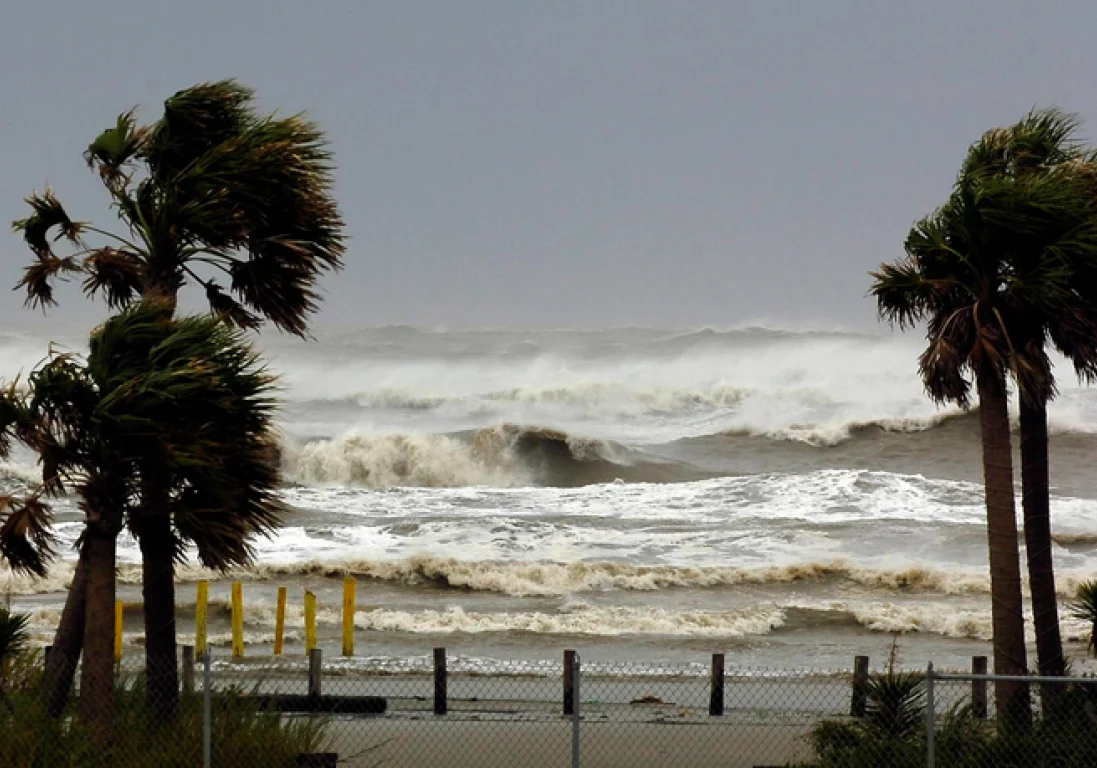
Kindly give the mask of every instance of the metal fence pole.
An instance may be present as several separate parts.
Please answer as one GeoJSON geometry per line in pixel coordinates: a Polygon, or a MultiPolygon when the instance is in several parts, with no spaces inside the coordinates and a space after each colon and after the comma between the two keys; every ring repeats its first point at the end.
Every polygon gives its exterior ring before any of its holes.
{"type": "Polygon", "coordinates": [[[211,689],[211,654],[208,647],[203,655],[204,659],[204,705],[203,728],[203,768],[211,768],[212,762],[212,734],[211,689]]]}
{"type": "Polygon", "coordinates": [[[573,657],[573,673],[572,678],[573,682],[572,695],[572,768],[580,768],[580,685],[581,667],[579,654],[575,653],[573,657]]]}
{"type": "Polygon", "coordinates": [[[926,683],[925,718],[926,722],[926,762],[927,768],[935,768],[935,713],[934,690],[934,669],[931,661],[927,666],[926,683]]]}

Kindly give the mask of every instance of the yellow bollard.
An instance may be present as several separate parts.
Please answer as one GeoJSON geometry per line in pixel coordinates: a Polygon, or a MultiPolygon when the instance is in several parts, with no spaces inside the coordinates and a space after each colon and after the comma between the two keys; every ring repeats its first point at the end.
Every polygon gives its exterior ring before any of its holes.
{"type": "Polygon", "coordinates": [[[198,657],[202,657],[207,651],[207,627],[208,581],[200,580],[197,584],[197,589],[195,627],[195,651],[198,657]]]}
{"type": "Polygon", "coordinates": [[[115,624],[114,647],[114,660],[116,663],[121,661],[122,657],[122,641],[123,633],[124,603],[121,601],[115,601],[115,624]]]}
{"type": "Polygon", "coordinates": [[[342,640],[342,656],[354,656],[354,619],[356,607],[355,601],[356,581],[353,577],[347,576],[344,580],[343,607],[342,640]]]}
{"type": "Polygon", "coordinates": [[[316,625],[316,597],[312,592],[306,590],[305,595],[305,638],[306,654],[310,653],[317,646],[316,625]]]}
{"type": "Polygon", "coordinates": [[[242,584],[239,581],[232,584],[232,655],[235,657],[244,657],[243,626],[242,584]]]}
{"type": "Polygon", "coordinates": [[[273,652],[275,656],[281,655],[283,650],[283,643],[287,594],[287,587],[278,587],[275,634],[273,652]]]}

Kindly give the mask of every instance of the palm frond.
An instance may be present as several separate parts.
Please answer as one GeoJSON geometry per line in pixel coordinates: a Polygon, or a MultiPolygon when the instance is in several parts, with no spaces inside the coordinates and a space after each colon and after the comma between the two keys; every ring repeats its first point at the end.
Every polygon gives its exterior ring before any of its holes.
{"type": "Polygon", "coordinates": [[[136,126],[135,109],[119,115],[115,125],[101,133],[89,146],[85,152],[84,156],[89,168],[97,169],[101,178],[110,189],[120,190],[127,180],[126,170],[143,149],[148,137],[148,129],[136,126]]]}
{"type": "Polygon", "coordinates": [[[246,130],[255,120],[252,106],[254,91],[231,79],[217,82],[200,84],[180,91],[165,101],[163,117],[151,127],[147,142],[142,151],[154,178],[162,184],[166,184],[197,162],[213,148],[246,130]]]}
{"type": "Polygon", "coordinates": [[[65,280],[67,276],[81,271],[81,266],[71,257],[60,258],[50,253],[38,256],[40,257],[25,268],[23,276],[15,289],[24,289],[26,293],[25,305],[35,308],[45,308],[55,304],[53,282],[58,279],[65,280]]]}
{"type": "Polygon", "coordinates": [[[54,558],[56,539],[52,531],[52,514],[50,506],[34,495],[21,499],[11,496],[0,497],[0,554],[9,564],[13,570],[28,572],[38,576],[45,576],[49,562],[54,558]]]}
{"type": "Polygon", "coordinates": [[[258,329],[261,325],[261,317],[249,312],[238,302],[230,296],[224,293],[214,280],[206,283],[206,296],[212,313],[226,322],[241,329],[258,329]]]}
{"type": "Polygon", "coordinates": [[[87,275],[83,285],[84,292],[89,296],[93,297],[101,292],[104,296],[110,309],[119,309],[131,303],[142,291],[146,283],[144,265],[140,256],[127,250],[110,247],[104,247],[95,250],[84,259],[83,268],[87,275]]]}
{"type": "Polygon", "coordinates": [[[29,217],[13,222],[13,229],[22,233],[25,241],[35,254],[42,258],[51,256],[50,233],[53,229],[59,230],[54,240],[64,238],[78,244],[84,225],[71,219],[61,203],[53,194],[49,188],[42,194],[34,193],[25,200],[32,207],[32,213],[29,217]]]}
{"type": "Polygon", "coordinates": [[[1077,619],[1097,624],[1097,580],[1089,580],[1079,584],[1076,588],[1074,600],[1067,606],[1071,616],[1077,619]]]}
{"type": "MultiPolygon", "coordinates": [[[[0,606],[0,670],[6,669],[8,663],[29,647],[31,639],[30,624],[30,615],[14,612],[7,607],[0,606]]],[[[0,673],[0,681],[2,681],[2,673],[0,673]]]]}

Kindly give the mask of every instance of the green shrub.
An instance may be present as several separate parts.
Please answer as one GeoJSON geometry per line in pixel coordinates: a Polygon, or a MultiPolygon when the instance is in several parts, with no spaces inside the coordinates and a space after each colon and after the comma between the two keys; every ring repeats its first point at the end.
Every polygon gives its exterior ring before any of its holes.
{"type": "MultiPolygon", "coordinates": [[[[12,768],[60,768],[102,764],[117,768],[192,768],[203,764],[203,701],[200,694],[182,697],[177,718],[169,724],[154,724],[145,703],[143,685],[117,691],[115,716],[109,732],[91,732],[75,721],[71,713],[58,720],[49,718],[35,689],[10,694],[11,708],[0,708],[0,765],[12,768]]],[[[240,690],[219,691],[212,703],[212,748],[214,764],[232,766],[295,767],[298,754],[321,750],[326,723],[322,718],[286,716],[261,708],[253,697],[240,690]]]]}
{"type": "Polygon", "coordinates": [[[925,699],[924,674],[915,672],[900,672],[890,669],[886,673],[874,676],[867,682],[864,726],[877,734],[890,738],[907,738],[924,725],[925,699]]]}

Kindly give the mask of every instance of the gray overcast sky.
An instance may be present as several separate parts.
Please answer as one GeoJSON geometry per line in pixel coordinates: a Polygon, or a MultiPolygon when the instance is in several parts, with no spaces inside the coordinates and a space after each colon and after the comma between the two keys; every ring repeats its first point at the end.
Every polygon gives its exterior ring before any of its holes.
{"type": "MultiPolygon", "coordinates": [[[[0,43],[0,219],[23,216],[22,197],[49,182],[78,218],[110,221],[98,182],[81,164],[83,147],[120,112],[137,103],[150,121],[167,95],[198,81],[235,77],[257,89],[264,109],[307,110],[328,131],[337,154],[339,195],[352,239],[346,272],[326,280],[322,323],[469,326],[732,326],[748,322],[869,327],[875,322],[865,270],[898,256],[909,224],[944,199],[965,147],[989,127],[1014,121],[1033,105],[1060,105],[1097,125],[1097,2],[692,1],[476,2],[470,0],[159,2],[12,0],[4,4],[0,43]]],[[[0,286],[13,285],[28,255],[14,234],[0,237],[0,286]]],[[[50,322],[91,318],[95,309],[68,295],[50,322]]],[[[36,323],[14,294],[0,305],[0,321],[36,323]]]]}

